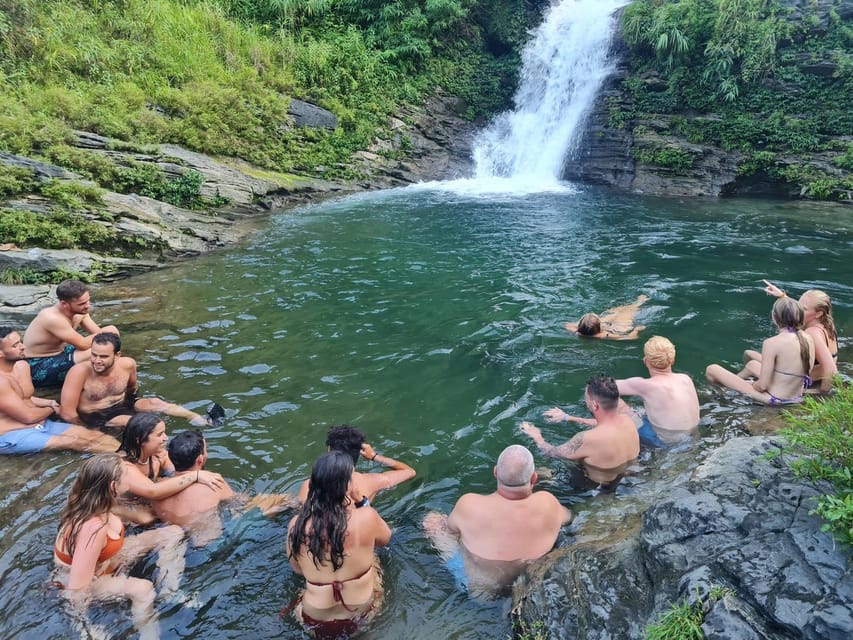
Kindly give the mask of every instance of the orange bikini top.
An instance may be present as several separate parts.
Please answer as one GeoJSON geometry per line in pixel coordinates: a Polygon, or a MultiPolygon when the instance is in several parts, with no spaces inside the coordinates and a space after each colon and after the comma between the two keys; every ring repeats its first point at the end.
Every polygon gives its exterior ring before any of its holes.
{"type": "MultiPolygon", "coordinates": [[[[97,561],[98,565],[102,563],[116,555],[122,548],[125,536],[125,528],[123,523],[118,538],[111,538],[107,531],[106,542],[99,555],[97,561]]],[[[73,558],[65,552],[60,549],[55,543],[54,549],[54,553],[59,560],[66,564],[71,565],[73,558]]]]}

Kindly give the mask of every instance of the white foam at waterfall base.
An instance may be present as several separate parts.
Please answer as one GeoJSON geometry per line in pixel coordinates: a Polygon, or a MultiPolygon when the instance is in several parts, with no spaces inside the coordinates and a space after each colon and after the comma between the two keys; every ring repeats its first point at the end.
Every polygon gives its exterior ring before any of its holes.
{"type": "MultiPolygon", "coordinates": [[[[563,0],[552,5],[523,52],[520,85],[514,100],[515,108],[498,116],[477,138],[474,146],[475,184],[469,186],[472,192],[476,190],[476,183],[485,188],[498,188],[497,178],[507,179],[508,183],[501,191],[514,185],[522,191],[555,190],[560,183],[560,174],[565,160],[605,78],[613,69],[608,54],[616,9],[628,4],[627,0],[563,0]]],[[[463,181],[453,181],[461,190],[463,181]]]]}

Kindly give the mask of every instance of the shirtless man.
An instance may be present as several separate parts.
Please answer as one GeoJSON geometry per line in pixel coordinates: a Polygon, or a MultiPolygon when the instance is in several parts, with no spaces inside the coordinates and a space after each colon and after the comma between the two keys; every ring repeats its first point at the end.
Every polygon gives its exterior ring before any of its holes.
{"type": "MultiPolygon", "coordinates": [[[[222,484],[212,487],[194,484],[171,496],[151,502],[154,514],[162,521],[179,525],[188,531],[197,546],[202,546],[219,537],[222,532],[222,519],[216,511],[221,502],[238,501],[242,512],[257,506],[267,517],[289,508],[296,508],[300,505],[293,496],[282,494],[277,495],[263,494],[250,498],[244,494],[238,494],[223,480],[222,484]]],[[[200,431],[184,431],[172,437],[167,446],[169,458],[175,466],[175,476],[192,475],[205,468],[208,457],[206,441],[200,431]]]]}
{"type": "Polygon", "coordinates": [[[461,496],[448,517],[433,511],[423,521],[423,527],[452,570],[464,567],[465,575],[461,580],[474,595],[491,594],[510,585],[530,561],[540,558],[554,547],[561,527],[571,521],[572,513],[547,491],[532,492],[538,479],[532,454],[525,446],[511,445],[501,453],[493,470],[497,483],[497,491],[487,495],[469,493],[461,496]]]}
{"type": "Polygon", "coordinates": [[[114,452],[119,444],[113,437],[81,427],[47,419],[60,408],[56,401],[35,397],[29,365],[24,358],[24,346],[18,333],[8,327],[0,327],[0,454],[31,453],[46,450],[70,450],[92,452],[114,452]]]}
{"type": "MultiPolygon", "coordinates": [[[[635,377],[616,381],[620,396],[639,396],[643,401],[646,415],[640,416],[620,398],[619,409],[630,415],[638,426],[641,440],[655,446],[663,446],[681,441],[686,434],[695,432],[700,418],[699,401],[693,381],[688,375],[672,371],[676,353],[674,345],[666,337],[654,336],[645,342],[643,361],[649,372],[649,378],[635,377]]],[[[572,421],[589,426],[595,426],[595,420],[568,415],[559,408],[554,408],[543,413],[547,422],[572,421]]]]}
{"type": "Polygon", "coordinates": [[[648,296],[640,295],[635,302],[630,304],[611,308],[607,310],[600,316],[593,313],[588,313],[581,317],[577,323],[568,323],[564,325],[567,331],[572,332],[581,337],[615,340],[633,340],[638,338],[639,332],[645,329],[644,325],[634,326],[634,320],[642,304],[648,300],[648,296]]]}
{"type": "Polygon", "coordinates": [[[84,283],[74,280],[65,280],[56,287],[58,302],[54,305],[41,310],[26,329],[23,340],[26,356],[30,365],[33,384],[40,387],[61,386],[68,371],[75,364],[89,359],[93,336],[101,332],[120,333],[115,326],[99,327],[90,316],[90,296],[88,288],[84,283]],[[90,335],[84,336],[77,331],[82,328],[90,335]]]}
{"type": "Polygon", "coordinates": [[[211,421],[181,406],[166,402],[156,397],[138,398],[137,364],[135,360],[121,355],[121,340],[116,333],[99,333],[92,338],[90,360],[74,365],[68,373],[61,393],[60,416],[68,422],[82,423],[91,428],[123,428],[134,413],[141,412],[160,413],[186,419],[194,426],[209,426],[211,421]]]}
{"type": "Polygon", "coordinates": [[[551,445],[544,440],[539,429],[529,422],[521,422],[521,430],[531,437],[545,455],[581,462],[587,477],[593,482],[605,485],[613,484],[621,478],[627,468],[639,455],[639,435],[633,420],[619,409],[619,391],[614,378],[607,376],[594,376],[588,380],[584,395],[587,406],[594,418],[595,424],[591,429],[578,433],[566,443],[558,446],[551,445]]]}
{"type": "MultiPolygon", "coordinates": [[[[389,489],[415,477],[416,471],[407,464],[376,453],[371,445],[365,442],[365,436],[360,430],[349,425],[341,425],[330,428],[327,435],[326,443],[328,451],[340,451],[350,455],[355,466],[360,458],[377,462],[390,469],[380,473],[363,473],[354,471],[352,476],[353,498],[359,506],[368,506],[380,490],[389,489]]],[[[305,479],[297,496],[300,502],[304,502],[307,497],[309,488],[309,480],[305,479]]]]}

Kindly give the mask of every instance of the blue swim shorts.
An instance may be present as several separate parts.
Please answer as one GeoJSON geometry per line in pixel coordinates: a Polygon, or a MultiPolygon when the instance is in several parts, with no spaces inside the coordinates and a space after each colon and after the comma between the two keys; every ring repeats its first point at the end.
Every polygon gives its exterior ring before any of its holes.
{"type": "Polygon", "coordinates": [[[649,419],[646,415],[643,415],[643,420],[638,432],[641,442],[649,446],[657,448],[669,446],[664,442],[662,441],[654,430],[653,426],[649,419]]]}
{"type": "Polygon", "coordinates": [[[64,434],[72,425],[67,423],[49,420],[45,420],[43,424],[28,428],[12,430],[0,435],[0,454],[23,454],[42,452],[52,436],[64,434]]]}
{"type": "Polygon", "coordinates": [[[453,577],[457,587],[461,590],[467,591],[468,587],[468,579],[465,571],[464,560],[461,549],[457,549],[453,556],[447,560],[446,565],[447,568],[453,577]]]}
{"type": "Polygon", "coordinates": [[[61,386],[65,379],[67,373],[74,364],[74,346],[69,344],[65,348],[61,353],[52,356],[27,358],[27,362],[30,364],[32,382],[35,387],[56,387],[61,386]]]}

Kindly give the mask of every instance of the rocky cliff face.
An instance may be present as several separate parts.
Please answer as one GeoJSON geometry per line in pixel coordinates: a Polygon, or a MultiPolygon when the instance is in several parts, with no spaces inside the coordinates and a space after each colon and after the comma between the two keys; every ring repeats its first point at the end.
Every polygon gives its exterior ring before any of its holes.
{"type": "Polygon", "coordinates": [[[645,637],[645,626],[656,621],[675,603],[686,601],[705,611],[702,631],[707,639],[775,639],[841,640],[853,637],[853,572],[849,565],[849,549],[838,548],[829,534],[822,532],[820,520],[809,514],[816,491],[794,478],[784,461],[766,459],[766,452],[780,449],[773,437],[734,438],[712,453],[693,471],[685,484],[678,484],[657,498],[642,515],[612,511],[607,517],[587,520],[576,534],[580,542],[544,558],[515,587],[516,608],[525,622],[544,621],[549,637],[605,640],[645,637]]]}
{"type": "MultiPolygon", "coordinates": [[[[648,72],[632,78],[629,71],[630,51],[618,36],[613,46],[622,64],[608,80],[592,108],[576,151],[566,160],[563,177],[571,181],[606,185],[637,193],[682,196],[711,196],[756,195],[790,198],[817,196],[803,181],[780,178],[787,168],[795,168],[800,176],[817,176],[849,183],[850,173],[833,162],[839,154],[828,152],[775,153],[770,165],[771,171],[746,167],[749,155],[737,150],[725,150],[716,145],[693,142],[683,132],[721,119],[714,113],[640,113],[624,80],[629,79],[642,83],[644,91],[663,93],[669,87],[665,72],[648,72]]],[[[780,4],[787,19],[797,24],[808,23],[810,38],[819,38],[826,30],[831,20],[853,21],[853,0],[785,0],[780,4]]],[[[801,56],[796,66],[802,73],[829,79],[839,70],[835,51],[828,49],[801,56]]],[[[765,81],[765,90],[796,94],[800,89],[797,85],[770,78],[765,81]]],[[[853,192],[836,189],[830,198],[853,204],[853,192]]],[[[836,148],[844,150],[853,138],[842,136],[836,140],[836,148]]]]}

